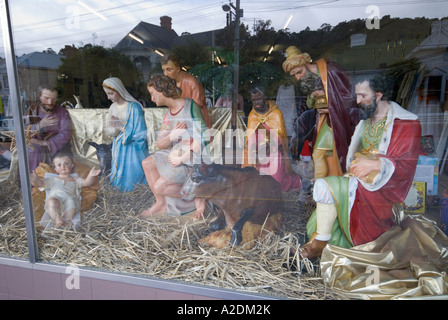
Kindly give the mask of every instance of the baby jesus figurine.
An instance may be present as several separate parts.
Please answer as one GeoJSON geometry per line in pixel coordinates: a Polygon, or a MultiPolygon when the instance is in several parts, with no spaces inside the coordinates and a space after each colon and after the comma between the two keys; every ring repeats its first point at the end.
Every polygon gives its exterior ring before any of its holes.
{"type": "Polygon", "coordinates": [[[46,193],[45,208],[45,212],[40,222],[45,228],[54,227],[58,228],[72,225],[76,227],[80,225],[81,187],[90,187],[94,185],[101,170],[94,168],[91,169],[85,180],[72,173],[74,166],[74,162],[70,154],[61,151],[55,154],[52,161],[52,165],[57,174],[50,173],[46,173],[45,178],[39,178],[35,172],[30,175],[30,179],[32,186],[45,189],[46,193]]]}

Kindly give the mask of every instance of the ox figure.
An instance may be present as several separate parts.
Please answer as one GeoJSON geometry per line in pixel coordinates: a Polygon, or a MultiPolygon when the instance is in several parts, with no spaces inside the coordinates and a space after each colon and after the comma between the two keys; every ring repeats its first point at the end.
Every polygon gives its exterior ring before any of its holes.
{"type": "Polygon", "coordinates": [[[215,164],[207,165],[203,164],[194,166],[191,174],[180,191],[182,199],[190,201],[197,197],[205,198],[219,208],[219,213],[211,228],[212,233],[199,241],[217,247],[223,247],[228,244],[233,245],[245,244],[251,242],[247,247],[253,246],[253,240],[261,236],[262,231],[276,231],[283,223],[283,215],[280,211],[282,203],[282,195],[280,185],[275,179],[268,175],[262,175],[255,169],[251,167],[243,168],[226,166],[215,164]]]}

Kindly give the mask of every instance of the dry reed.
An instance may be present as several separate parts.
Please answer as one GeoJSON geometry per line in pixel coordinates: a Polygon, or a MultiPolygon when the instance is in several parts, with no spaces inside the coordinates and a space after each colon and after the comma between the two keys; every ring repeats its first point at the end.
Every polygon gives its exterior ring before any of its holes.
{"type": "MultiPolygon", "coordinates": [[[[60,264],[68,264],[82,267],[154,278],[176,280],[188,283],[256,293],[280,298],[303,299],[347,299],[325,286],[315,266],[308,264],[303,267],[310,272],[298,272],[292,268],[298,257],[290,258],[290,248],[298,246],[300,232],[304,232],[306,222],[314,206],[298,209],[298,192],[285,193],[283,209],[286,219],[283,229],[276,234],[270,233],[257,241],[253,249],[248,250],[238,247],[230,247],[223,249],[198,246],[198,240],[207,234],[211,218],[197,221],[184,217],[167,217],[156,219],[141,219],[138,214],[153,203],[154,197],[147,186],[140,186],[132,192],[121,193],[111,188],[103,178],[96,202],[92,208],[86,212],[81,228],[77,230],[69,229],[54,229],[37,232],[39,256],[42,261],[60,264]]],[[[19,186],[8,181],[0,183],[0,255],[25,258],[28,254],[24,215],[19,186]]]]}

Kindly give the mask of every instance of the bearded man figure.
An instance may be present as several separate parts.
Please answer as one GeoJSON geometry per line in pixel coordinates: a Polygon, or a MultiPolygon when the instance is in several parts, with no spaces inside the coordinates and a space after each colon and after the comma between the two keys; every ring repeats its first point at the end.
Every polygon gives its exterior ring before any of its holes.
{"type": "Polygon", "coordinates": [[[282,66],[284,71],[303,83],[311,84],[310,93],[307,100],[307,106],[312,109],[304,112],[297,121],[297,129],[291,143],[293,156],[300,154],[304,140],[312,140],[314,166],[316,179],[332,175],[342,175],[349,143],[355,127],[359,120],[359,111],[356,107],[356,101],[352,91],[351,82],[345,71],[338,64],[321,59],[313,63],[308,53],[302,53],[296,46],[291,46],[286,51],[287,57],[282,66]]]}
{"type": "Polygon", "coordinates": [[[70,149],[70,144],[72,123],[67,110],[57,103],[58,93],[56,89],[47,85],[42,85],[39,89],[39,99],[40,101],[30,106],[25,115],[30,117],[31,124],[26,129],[37,133],[30,140],[31,145],[27,147],[30,174],[39,166],[41,162],[50,163],[50,159],[58,151],[64,148],[70,149]]]}
{"type": "Polygon", "coordinates": [[[300,253],[303,258],[319,257],[327,244],[349,248],[372,241],[395,225],[393,208],[394,204],[403,202],[411,186],[418,160],[421,136],[421,125],[416,115],[407,111],[391,100],[393,81],[382,74],[365,80],[358,83],[355,88],[358,104],[370,116],[365,120],[361,120],[357,126],[348,149],[346,166],[348,174],[344,176],[332,176],[315,180],[313,197],[317,204],[316,209],[308,221],[307,232],[310,241],[302,247],[300,253]]]}

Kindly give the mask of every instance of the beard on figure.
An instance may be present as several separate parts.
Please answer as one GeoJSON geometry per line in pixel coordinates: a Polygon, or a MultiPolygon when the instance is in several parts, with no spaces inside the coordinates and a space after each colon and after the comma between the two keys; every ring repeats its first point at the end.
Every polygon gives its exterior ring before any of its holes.
{"type": "Polygon", "coordinates": [[[373,115],[377,108],[377,105],[376,100],[372,100],[372,103],[368,105],[364,104],[359,104],[360,108],[364,111],[366,115],[366,119],[371,118],[372,118],[373,115]]]}

